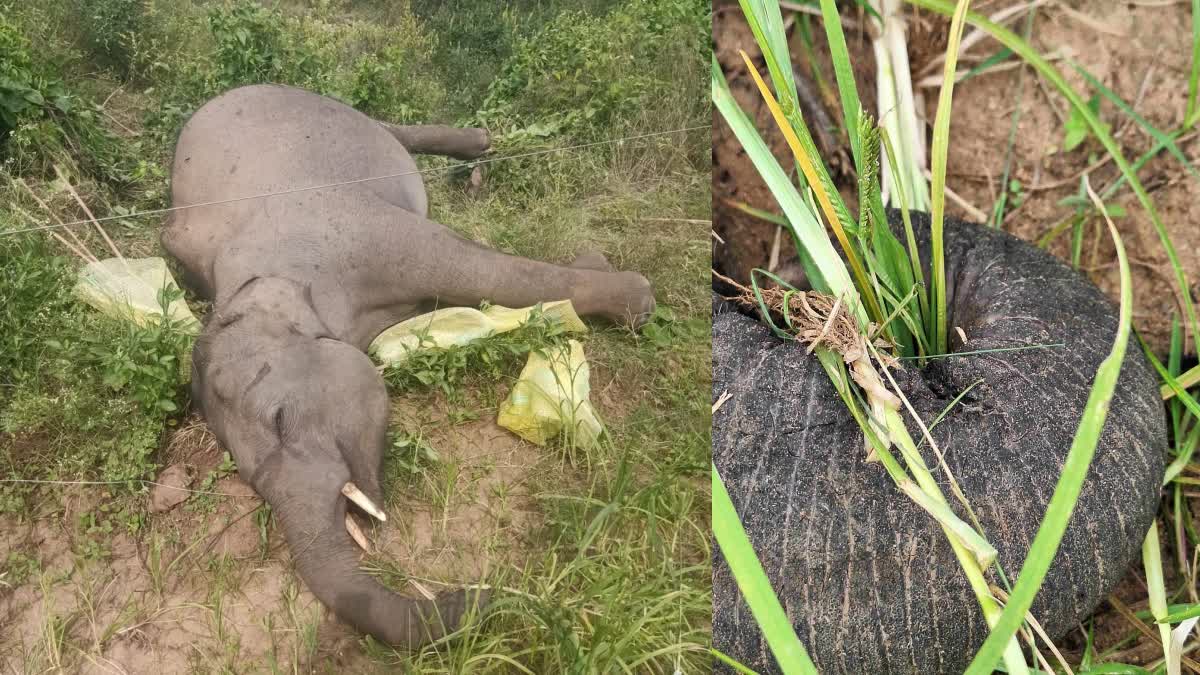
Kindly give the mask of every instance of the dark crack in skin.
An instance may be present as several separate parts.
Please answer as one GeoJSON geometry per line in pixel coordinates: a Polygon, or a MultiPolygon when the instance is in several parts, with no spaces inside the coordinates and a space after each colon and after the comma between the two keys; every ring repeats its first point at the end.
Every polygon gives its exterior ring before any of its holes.
{"type": "MultiPolygon", "coordinates": [[[[822,674],[961,673],[988,633],[981,611],[945,537],[934,521],[898,491],[882,467],[864,462],[863,437],[816,359],[800,345],[775,338],[761,323],[714,301],[713,344],[713,396],[730,395],[713,417],[713,457],[766,572],[798,634],[822,674]]],[[[983,379],[932,432],[1000,557],[999,562],[1013,583],[1056,485],[1098,366],[1110,351],[1117,324],[1117,308],[1089,281],[1048,254],[1003,232],[950,220],[945,234],[951,332],[961,326],[969,342],[952,337],[952,352],[1057,343],[1065,347],[946,358],[896,373],[901,388],[925,421],[933,418],[973,382],[983,379]]],[[[1128,349],[1107,421],[1073,516],[1032,611],[1054,639],[1063,635],[1098,604],[1134,562],[1157,507],[1166,443],[1165,421],[1155,378],[1139,349],[1128,349]]],[[[719,550],[714,550],[714,646],[760,673],[780,672],[719,550]]],[[[928,261],[928,217],[914,217],[924,261],[928,261]]],[[[921,451],[947,496],[951,491],[931,449],[921,451]]],[[[993,567],[988,581],[999,583],[993,567]]],[[[909,422],[914,439],[921,432],[909,422]]]]}

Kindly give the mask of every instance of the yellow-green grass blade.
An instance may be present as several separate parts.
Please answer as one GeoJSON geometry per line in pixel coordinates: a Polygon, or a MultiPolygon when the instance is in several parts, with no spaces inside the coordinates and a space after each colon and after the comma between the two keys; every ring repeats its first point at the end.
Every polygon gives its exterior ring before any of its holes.
{"type": "Polygon", "coordinates": [[[786,31],[784,27],[780,5],[777,0],[739,0],[742,12],[763,55],[778,96],[785,108],[796,111],[799,116],[799,109],[796,99],[795,86],[786,31]]]}
{"type": "Polygon", "coordinates": [[[747,536],[717,468],[714,464],[711,469],[712,485],[712,509],[713,533],[753,616],[783,673],[787,675],[815,675],[817,671],[774,592],[747,536]]]}
{"type": "Polygon", "coordinates": [[[866,301],[866,309],[876,322],[883,322],[883,313],[870,285],[866,271],[855,249],[847,237],[842,220],[826,185],[821,179],[817,166],[820,161],[819,157],[810,156],[805,150],[791,125],[779,105],[745,52],[740,53],[777,125],[787,142],[819,202],[831,227],[839,241],[849,263],[860,292],[866,301]]]}
{"type": "MultiPolygon", "coordinates": [[[[1170,390],[1188,412],[1200,422],[1200,404],[1186,390],[1179,380],[1172,376],[1168,370],[1157,358],[1147,344],[1138,336],[1143,352],[1164,382],[1164,387],[1170,390]]],[[[1164,474],[1163,484],[1168,485],[1178,477],[1190,462],[1196,446],[1188,440],[1176,439],[1181,449],[1180,454],[1168,465],[1164,474]]],[[[1200,426],[1195,426],[1192,431],[1200,430],[1200,426]]]]}
{"type": "MultiPolygon", "coordinates": [[[[1175,379],[1181,389],[1187,389],[1200,383],[1200,364],[1190,369],[1175,379]]],[[[1164,400],[1168,400],[1178,394],[1175,388],[1168,384],[1163,384],[1161,390],[1161,395],[1164,400]]]]}
{"type": "Polygon", "coordinates": [[[943,240],[945,209],[945,186],[952,103],[958,55],[969,0],[960,0],[953,14],[945,59],[942,85],[934,124],[931,149],[931,267],[933,302],[932,316],[933,328],[930,332],[933,337],[933,349],[938,355],[947,352],[947,310],[945,264],[943,240]]]}
{"type": "MultiPolygon", "coordinates": [[[[1168,614],[1165,584],[1163,576],[1157,519],[1151,525],[1142,547],[1142,553],[1150,610],[1159,628],[1165,660],[1170,664],[1173,656],[1170,624],[1164,621],[1168,614]]],[[[1177,658],[1173,668],[1169,667],[1168,672],[1172,675],[1178,675],[1179,671],[1177,658]]]]}
{"type": "MultiPolygon", "coordinates": [[[[968,12],[967,21],[984,31],[1012,50],[1037,70],[1039,74],[1058,89],[1085,121],[1094,135],[1109,153],[1134,191],[1155,228],[1165,252],[1172,266],[1194,344],[1200,336],[1200,321],[1189,292],[1190,287],[1171,240],[1152,200],[1112,136],[1082,98],[1066,81],[1060,72],[1025,41],[1014,33],[976,13],[968,12]]],[[[954,6],[947,0],[907,0],[910,4],[947,15],[951,14],[954,6]]]]}
{"type": "Polygon", "coordinates": [[[710,648],[710,652],[715,658],[736,671],[745,675],[758,675],[756,672],[730,657],[720,650],[714,648],[710,648]]]}
{"type": "Polygon", "coordinates": [[[855,288],[844,265],[834,249],[824,228],[802,198],[759,134],[753,123],[732,97],[715,57],[712,63],[712,100],[769,188],[787,220],[791,232],[808,254],[807,259],[812,265],[805,268],[814,289],[845,297],[860,313],[860,319],[864,318],[855,288]]]}
{"type": "Polygon", "coordinates": [[[1131,331],[1132,301],[1130,268],[1122,240],[1098,195],[1088,186],[1089,195],[1106,220],[1117,253],[1120,276],[1120,306],[1117,330],[1110,353],[1100,364],[1058,482],[1026,558],[1018,575],[1016,585],[1002,614],[966,671],[967,675],[988,675],[999,660],[1005,646],[1020,627],[1037,594],[1054,558],[1076,503],[1093,457],[1110,407],[1131,331]]]}

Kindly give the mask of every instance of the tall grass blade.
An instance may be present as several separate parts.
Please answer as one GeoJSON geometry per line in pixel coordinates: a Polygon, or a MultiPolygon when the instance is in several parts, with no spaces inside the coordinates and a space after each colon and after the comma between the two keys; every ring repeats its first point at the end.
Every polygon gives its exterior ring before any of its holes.
{"type": "Polygon", "coordinates": [[[1157,519],[1151,525],[1142,547],[1143,566],[1145,571],[1150,609],[1159,629],[1161,639],[1169,675],[1180,675],[1180,664],[1178,656],[1172,649],[1171,631],[1170,624],[1165,622],[1168,612],[1166,592],[1163,575],[1157,519]]]}
{"type": "Polygon", "coordinates": [[[836,208],[830,192],[818,171],[817,164],[821,158],[807,153],[779,105],[745,52],[740,53],[763,98],[771,112],[776,123],[786,140],[818,200],[845,254],[859,289],[866,301],[868,311],[877,323],[883,321],[883,312],[871,288],[865,268],[845,232],[847,217],[836,208]]]}
{"type": "Polygon", "coordinates": [[[1195,125],[1200,116],[1200,110],[1197,106],[1197,94],[1200,87],[1200,0],[1192,0],[1192,46],[1191,69],[1189,80],[1187,104],[1183,127],[1187,129],[1195,125]]]}
{"type": "Polygon", "coordinates": [[[856,166],[861,173],[862,164],[861,140],[858,134],[858,121],[861,110],[861,102],[859,97],[845,38],[835,0],[820,0],[823,27],[825,31],[841,100],[844,120],[856,166]]]}
{"type": "Polygon", "coordinates": [[[711,469],[712,487],[713,533],[722,552],[732,571],[739,588],[783,673],[787,675],[817,675],[815,667],[795,632],[766,575],[742,526],[738,515],[715,465],[711,469]]]}
{"type": "MultiPolygon", "coordinates": [[[[1149,195],[1112,136],[1075,90],[1067,83],[1060,72],[1025,41],[1012,32],[980,15],[968,11],[967,21],[984,31],[1012,50],[1037,70],[1039,74],[1063,94],[1088,125],[1093,134],[1111,156],[1134,191],[1153,224],[1172,267],[1183,304],[1193,342],[1200,336],[1200,321],[1189,292],[1190,286],[1168,233],[1149,195]]],[[[912,5],[935,11],[949,16],[955,7],[947,0],[906,0],[912,5]]]]}
{"type": "Polygon", "coordinates": [[[945,60],[942,84],[933,131],[931,154],[931,232],[932,245],[931,261],[933,324],[933,350],[939,355],[947,352],[947,310],[945,264],[943,239],[945,208],[945,185],[953,93],[956,73],[958,53],[970,0],[960,0],[953,15],[945,60]]]}
{"type": "Polygon", "coordinates": [[[1096,207],[1104,216],[1117,253],[1120,276],[1120,307],[1118,324],[1111,351],[1099,366],[1061,475],[1049,503],[1044,517],[1017,578],[1017,583],[1002,614],[966,671],[967,675],[988,675],[997,663],[1005,646],[1019,629],[1052,563],[1076,503],[1102,431],[1116,386],[1131,330],[1132,304],[1131,272],[1122,240],[1103,203],[1089,185],[1087,190],[1096,207]]]}
{"type": "MultiPolygon", "coordinates": [[[[816,218],[758,133],[753,123],[732,97],[719,66],[714,59],[712,63],[711,83],[713,103],[732,130],[783,211],[793,235],[807,253],[805,270],[813,287],[824,292],[846,297],[847,301],[857,300],[857,292],[844,265],[834,249],[823,226],[816,218]]],[[[860,307],[861,303],[854,301],[851,306],[860,307]]]]}
{"type": "Polygon", "coordinates": [[[776,0],[739,0],[742,11],[763,55],[778,96],[785,107],[799,114],[799,108],[797,104],[796,90],[788,45],[787,35],[784,27],[780,5],[776,0]]]}

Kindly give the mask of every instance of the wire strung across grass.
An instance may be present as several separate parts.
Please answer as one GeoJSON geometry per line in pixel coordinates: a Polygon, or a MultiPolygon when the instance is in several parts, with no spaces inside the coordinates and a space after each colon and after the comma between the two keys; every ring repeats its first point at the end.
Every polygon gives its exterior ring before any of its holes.
{"type": "Polygon", "coordinates": [[[127,214],[106,216],[100,218],[45,225],[21,229],[0,231],[0,236],[72,227],[71,226],[125,219],[149,215],[158,215],[188,209],[232,203],[351,185],[412,175],[437,172],[513,159],[525,158],[560,152],[672,134],[708,129],[710,126],[694,126],[593,142],[558,148],[552,148],[513,155],[489,158],[439,167],[435,167],[313,186],[302,187],[279,192],[264,193],[207,202],[154,209],[127,214]]]}
{"type": "Polygon", "coordinates": [[[129,480],[85,481],[47,480],[37,479],[0,479],[0,483],[48,484],[53,485],[124,485],[130,483],[139,483],[143,485],[153,485],[189,493],[233,497],[251,497],[258,498],[257,494],[246,495],[193,489],[170,485],[153,481],[137,479],[129,480]]]}

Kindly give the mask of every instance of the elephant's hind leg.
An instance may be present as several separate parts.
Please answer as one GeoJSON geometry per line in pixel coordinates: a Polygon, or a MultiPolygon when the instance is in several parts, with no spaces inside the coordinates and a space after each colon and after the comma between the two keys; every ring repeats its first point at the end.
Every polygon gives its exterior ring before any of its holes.
{"type": "Polygon", "coordinates": [[[476,159],[485,153],[490,147],[490,138],[488,132],[481,128],[461,128],[439,125],[402,126],[379,122],[382,126],[398,140],[411,154],[425,154],[442,155],[464,160],[476,159]]]}
{"type": "Polygon", "coordinates": [[[445,228],[434,233],[428,249],[438,254],[428,269],[435,271],[424,280],[427,292],[433,297],[451,305],[474,306],[484,300],[508,307],[525,307],[541,302],[570,299],[579,314],[603,316],[622,324],[641,325],[654,310],[655,304],[652,287],[639,273],[614,271],[603,256],[592,252],[581,255],[571,266],[561,266],[502,253],[461,237],[445,228]]]}

